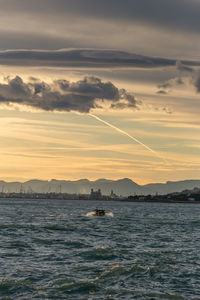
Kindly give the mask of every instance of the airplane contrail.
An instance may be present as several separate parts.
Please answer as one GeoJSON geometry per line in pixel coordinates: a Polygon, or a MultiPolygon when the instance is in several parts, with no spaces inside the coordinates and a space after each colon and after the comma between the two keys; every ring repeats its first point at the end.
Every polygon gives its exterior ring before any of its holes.
{"type": "Polygon", "coordinates": [[[157,157],[163,161],[167,164],[169,164],[166,159],[161,156],[161,155],[151,148],[143,143],[139,140],[131,135],[125,131],[115,126],[108,122],[93,114],[89,113],[88,115],[103,123],[109,127],[113,128],[113,129],[122,134],[127,136],[131,139],[145,148],[155,155],[157,157]]]}

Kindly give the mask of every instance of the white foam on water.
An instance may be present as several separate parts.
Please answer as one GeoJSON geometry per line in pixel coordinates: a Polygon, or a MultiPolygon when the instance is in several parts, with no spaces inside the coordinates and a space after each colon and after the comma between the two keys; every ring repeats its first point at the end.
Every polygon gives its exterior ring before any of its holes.
{"type": "Polygon", "coordinates": [[[89,212],[84,216],[89,217],[95,216],[95,211],[91,211],[89,212]]]}
{"type": "Polygon", "coordinates": [[[106,216],[113,217],[114,217],[114,214],[112,212],[108,212],[107,214],[106,212],[106,216]]]}

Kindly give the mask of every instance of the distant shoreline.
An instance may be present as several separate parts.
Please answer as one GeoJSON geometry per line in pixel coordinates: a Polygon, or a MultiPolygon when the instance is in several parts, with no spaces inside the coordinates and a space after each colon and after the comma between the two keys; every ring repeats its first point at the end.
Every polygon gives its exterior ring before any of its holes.
{"type": "Polygon", "coordinates": [[[127,198],[121,199],[80,199],[76,198],[72,199],[68,198],[51,198],[45,197],[41,198],[23,197],[0,197],[0,201],[5,200],[37,200],[41,201],[45,200],[58,201],[58,200],[65,201],[81,201],[96,202],[94,201],[103,202],[118,202],[123,203],[121,202],[136,203],[153,203],[180,204],[200,204],[200,201],[182,200],[184,201],[168,200],[147,200],[131,200],[127,198]]]}

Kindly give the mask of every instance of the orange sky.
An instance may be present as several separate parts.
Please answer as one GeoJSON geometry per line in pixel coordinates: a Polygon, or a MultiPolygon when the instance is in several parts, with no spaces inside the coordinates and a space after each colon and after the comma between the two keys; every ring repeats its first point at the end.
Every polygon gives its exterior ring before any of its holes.
{"type": "Polygon", "coordinates": [[[200,24],[197,12],[200,8],[198,1],[167,1],[161,6],[159,2],[150,0],[151,5],[148,10],[143,10],[145,1],[120,1],[116,7],[113,0],[107,1],[95,1],[85,0],[84,7],[80,0],[75,5],[72,0],[55,2],[43,0],[36,6],[24,0],[0,1],[1,6],[0,31],[1,44],[0,53],[0,167],[2,180],[12,181],[16,180],[23,181],[34,178],[43,179],[78,179],[82,178],[95,179],[101,178],[116,179],[128,177],[140,184],[173,180],[200,179],[200,102],[199,98],[200,86],[199,56],[200,44],[199,36],[200,24]],[[90,112],[104,121],[90,117],[90,112]],[[188,10],[187,16],[181,14],[188,10]]]}

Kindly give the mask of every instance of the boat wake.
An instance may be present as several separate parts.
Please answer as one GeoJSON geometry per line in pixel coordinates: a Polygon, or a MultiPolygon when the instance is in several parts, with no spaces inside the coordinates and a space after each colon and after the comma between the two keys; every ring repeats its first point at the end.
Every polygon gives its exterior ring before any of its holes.
{"type": "Polygon", "coordinates": [[[112,212],[108,212],[107,214],[106,212],[106,216],[113,217],[114,217],[114,214],[112,212]]]}
{"type": "Polygon", "coordinates": [[[96,215],[95,212],[96,211],[92,211],[85,214],[87,215],[84,216],[88,217],[91,217],[96,215]]]}

